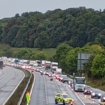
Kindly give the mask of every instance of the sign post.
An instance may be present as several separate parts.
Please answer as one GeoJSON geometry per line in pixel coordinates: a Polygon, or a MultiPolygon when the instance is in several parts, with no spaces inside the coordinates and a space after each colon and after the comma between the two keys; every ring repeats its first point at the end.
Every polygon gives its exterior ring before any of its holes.
{"type": "Polygon", "coordinates": [[[27,105],[29,105],[30,101],[30,93],[28,92],[27,91],[26,96],[27,105]]]}

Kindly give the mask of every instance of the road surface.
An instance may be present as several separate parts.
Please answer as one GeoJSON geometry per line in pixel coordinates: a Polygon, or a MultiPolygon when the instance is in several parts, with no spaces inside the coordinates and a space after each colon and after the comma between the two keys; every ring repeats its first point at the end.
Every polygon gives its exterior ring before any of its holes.
{"type": "Polygon", "coordinates": [[[38,72],[35,72],[35,82],[32,93],[30,105],[55,105],[54,97],[57,92],[65,92],[71,96],[69,97],[72,97],[75,101],[77,105],[83,105],[82,103],[73,92],[68,86],[67,84],[64,84],[60,82],[55,79],[54,81],[50,81],[50,77],[46,76],[47,75],[42,75],[38,72]]]}
{"type": "Polygon", "coordinates": [[[24,73],[20,70],[16,69],[12,67],[6,66],[8,67],[4,67],[3,69],[0,69],[0,105],[5,105],[5,103],[13,92],[14,92],[14,88],[15,90],[21,80],[24,78],[24,73]]]}

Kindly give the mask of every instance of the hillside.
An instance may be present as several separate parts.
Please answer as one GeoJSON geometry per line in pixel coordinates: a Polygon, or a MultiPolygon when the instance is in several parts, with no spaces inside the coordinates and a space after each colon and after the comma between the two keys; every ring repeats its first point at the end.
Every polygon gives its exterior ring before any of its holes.
{"type": "Polygon", "coordinates": [[[68,44],[73,47],[81,47],[85,45],[86,43],[91,42],[96,42],[100,43],[105,46],[105,41],[104,43],[105,37],[105,11],[96,11],[92,9],[86,9],[85,7],[82,7],[78,8],[71,8],[64,10],[57,9],[53,11],[48,11],[44,14],[39,12],[26,12],[22,14],[20,17],[17,13],[14,17],[0,20],[0,43],[3,43],[8,44],[13,47],[24,47],[35,48],[39,48],[43,49],[44,48],[54,48],[58,46],[60,44],[64,42],[68,44]]]}

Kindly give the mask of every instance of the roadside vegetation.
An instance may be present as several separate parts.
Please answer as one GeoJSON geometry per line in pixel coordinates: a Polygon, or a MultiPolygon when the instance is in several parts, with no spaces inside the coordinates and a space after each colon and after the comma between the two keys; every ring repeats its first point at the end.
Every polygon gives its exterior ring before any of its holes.
{"type": "Polygon", "coordinates": [[[82,74],[80,73],[83,72],[85,75],[87,80],[87,84],[92,85],[90,86],[101,88],[99,89],[105,90],[105,47],[102,45],[98,43],[88,43],[84,46],[82,48],[80,47],[72,48],[74,47],[67,45],[69,44],[62,43],[55,49],[44,49],[40,51],[41,50],[30,48],[13,48],[8,45],[0,45],[0,52],[1,56],[13,57],[25,59],[29,59],[34,60],[38,59],[41,60],[45,59],[46,60],[57,61],[59,63],[59,67],[61,67],[65,73],[70,74],[68,75],[73,75],[73,71],[74,73],[75,71],[76,75],[82,74]],[[79,70],[81,71],[77,71],[77,57],[79,52],[86,53],[91,53],[91,55],[87,63],[84,64],[84,69],[83,71],[79,70]],[[52,55],[51,57],[48,53],[51,53],[52,55]]]}
{"type": "MultiPolygon", "coordinates": [[[[24,88],[25,88],[28,81],[30,77],[30,72],[26,70],[21,69],[25,74],[25,77],[18,87],[15,92],[7,102],[5,105],[17,105],[18,102],[24,90],[24,88]]],[[[32,76],[31,81],[29,86],[27,90],[30,91],[33,81],[33,77],[34,78],[32,74],[32,76]]],[[[26,100],[22,102],[22,105],[25,105],[26,101],[26,100]]],[[[17,68],[19,71],[20,69],[21,68],[17,68]]]]}
{"type": "Polygon", "coordinates": [[[73,72],[77,73],[76,74],[76,76],[80,76],[81,72],[85,74],[85,76],[87,80],[87,84],[92,86],[95,87],[99,88],[103,90],[105,90],[105,47],[99,44],[95,43],[89,43],[87,44],[83,47],[82,48],[78,47],[77,48],[73,48],[66,44],[63,44],[60,46],[58,48],[55,55],[53,57],[53,61],[55,61],[59,62],[59,66],[63,69],[64,72],[69,74],[72,75],[73,75],[73,72]],[[91,53],[91,55],[87,63],[84,63],[84,69],[81,71],[82,70],[77,71],[77,57],[78,53],[81,53],[79,52],[86,53],[91,53]]]}

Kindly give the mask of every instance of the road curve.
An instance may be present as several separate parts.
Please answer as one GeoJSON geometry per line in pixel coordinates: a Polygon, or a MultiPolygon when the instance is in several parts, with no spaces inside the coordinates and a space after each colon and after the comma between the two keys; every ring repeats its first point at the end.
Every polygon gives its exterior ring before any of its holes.
{"type": "Polygon", "coordinates": [[[20,70],[16,69],[12,67],[6,66],[8,67],[4,67],[3,69],[0,69],[0,105],[5,105],[5,104],[15,90],[20,83],[24,77],[25,76],[23,72],[20,70]]]}
{"type": "Polygon", "coordinates": [[[35,82],[32,93],[30,105],[55,105],[54,97],[57,92],[67,92],[65,93],[69,94],[69,96],[73,98],[77,105],[83,105],[82,103],[73,92],[69,87],[62,83],[54,79],[54,81],[50,81],[50,78],[48,76],[44,75],[42,76],[39,72],[35,72],[35,82]]]}

